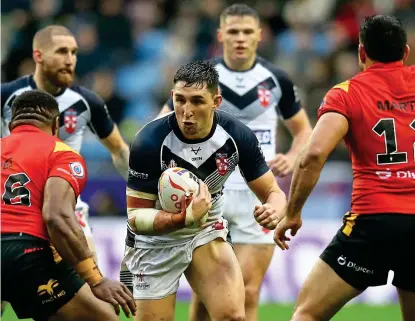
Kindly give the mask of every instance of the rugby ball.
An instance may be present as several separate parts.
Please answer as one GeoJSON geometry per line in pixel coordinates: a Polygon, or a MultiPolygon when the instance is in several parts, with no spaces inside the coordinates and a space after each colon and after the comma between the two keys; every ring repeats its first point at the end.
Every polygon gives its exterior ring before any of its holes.
{"type": "Polygon", "coordinates": [[[158,195],[160,204],[163,210],[167,212],[173,213],[177,213],[181,212],[181,200],[183,196],[190,193],[196,196],[199,192],[199,181],[198,177],[191,172],[186,169],[177,167],[167,169],[163,172],[159,180],[158,189],[158,195]]]}

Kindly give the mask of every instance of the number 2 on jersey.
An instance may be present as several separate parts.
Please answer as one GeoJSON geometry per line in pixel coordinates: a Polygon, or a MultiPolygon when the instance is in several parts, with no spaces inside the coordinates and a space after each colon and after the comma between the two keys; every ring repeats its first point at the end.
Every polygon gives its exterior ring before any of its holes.
{"type": "Polygon", "coordinates": [[[31,206],[30,195],[30,191],[24,186],[31,181],[28,176],[24,173],[13,174],[9,175],[5,183],[5,190],[2,196],[4,203],[10,205],[16,205],[31,206]]]}
{"type": "MultiPolygon", "coordinates": [[[[395,118],[384,118],[380,119],[372,129],[378,136],[384,135],[385,139],[386,153],[377,154],[377,165],[384,165],[406,163],[408,162],[407,152],[398,152],[398,147],[396,133],[395,118]]],[[[411,129],[415,130],[415,118],[409,125],[411,129]]],[[[414,143],[414,162],[415,160],[415,141],[414,143]]]]}

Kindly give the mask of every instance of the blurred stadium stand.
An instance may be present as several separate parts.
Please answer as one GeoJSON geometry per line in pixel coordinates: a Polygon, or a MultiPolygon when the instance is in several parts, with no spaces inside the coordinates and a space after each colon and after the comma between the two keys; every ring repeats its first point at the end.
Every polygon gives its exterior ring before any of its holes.
{"type": "MultiPolygon", "coordinates": [[[[267,0],[245,1],[199,0],[14,0],[2,2],[1,13],[1,43],[2,83],[34,71],[31,55],[32,38],[38,29],[49,24],[63,24],[73,31],[77,38],[79,47],[77,70],[77,82],[94,90],[106,101],[111,115],[120,127],[123,135],[130,143],[139,128],[154,117],[168,97],[172,82],[172,76],[180,64],[192,59],[207,59],[222,52],[215,38],[219,14],[224,7],[232,3],[243,2],[254,6],[261,14],[264,33],[259,53],[290,73],[299,87],[303,103],[314,125],[318,107],[325,93],[332,86],[358,73],[357,50],[359,25],[367,15],[378,13],[395,15],[402,19],[408,31],[409,44],[415,49],[415,0],[267,0]]],[[[92,215],[125,215],[125,185],[112,166],[110,156],[90,133],[85,139],[82,152],[89,165],[90,177],[84,196],[85,200],[90,203],[92,215]]],[[[332,162],[326,169],[305,213],[305,217],[316,217],[339,216],[348,209],[351,177],[346,147],[341,144],[331,156],[332,162]],[[321,211],[322,201],[325,205],[325,212],[321,211]]],[[[279,150],[284,152],[289,148],[290,138],[285,129],[280,125],[279,138],[279,150]]],[[[415,54],[411,55],[410,65],[415,63],[415,54]]],[[[288,189],[287,179],[281,182],[288,189]]]]}

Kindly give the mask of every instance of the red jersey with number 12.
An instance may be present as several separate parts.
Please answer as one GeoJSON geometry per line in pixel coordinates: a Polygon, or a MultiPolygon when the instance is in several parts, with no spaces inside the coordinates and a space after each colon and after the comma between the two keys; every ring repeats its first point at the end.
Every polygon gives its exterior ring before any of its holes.
{"type": "Polygon", "coordinates": [[[12,132],[11,135],[1,139],[1,146],[2,150],[1,157],[1,193],[2,197],[1,206],[1,233],[25,233],[37,237],[48,240],[49,238],[42,216],[44,189],[48,177],[60,177],[68,181],[75,192],[76,197],[80,194],[85,185],[87,177],[86,167],[82,157],[59,139],[44,132],[36,127],[28,125],[17,126],[12,132]]]}
{"type": "Polygon", "coordinates": [[[320,118],[326,112],[336,112],[345,116],[349,122],[349,131],[345,138],[351,156],[354,179],[352,197],[352,212],[360,214],[383,213],[392,213],[415,214],[415,66],[404,66],[400,61],[391,63],[377,63],[349,80],[333,87],[326,95],[318,112],[320,118]]]}

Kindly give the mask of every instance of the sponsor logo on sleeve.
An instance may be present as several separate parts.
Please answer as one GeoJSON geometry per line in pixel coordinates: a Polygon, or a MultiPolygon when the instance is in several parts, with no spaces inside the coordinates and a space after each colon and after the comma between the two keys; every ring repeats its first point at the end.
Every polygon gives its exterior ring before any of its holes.
{"type": "Polygon", "coordinates": [[[83,178],[85,175],[85,173],[83,165],[79,162],[71,162],[70,165],[70,169],[72,173],[72,175],[78,178],[83,178]]]}

